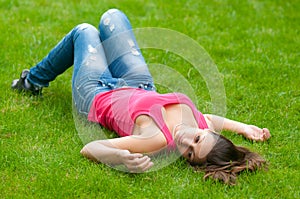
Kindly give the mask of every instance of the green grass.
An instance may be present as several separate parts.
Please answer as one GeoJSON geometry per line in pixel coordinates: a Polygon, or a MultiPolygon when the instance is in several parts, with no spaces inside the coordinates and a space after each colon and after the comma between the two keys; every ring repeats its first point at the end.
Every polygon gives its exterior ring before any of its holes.
{"type": "MultiPolygon", "coordinates": [[[[118,0],[90,1],[0,0],[0,43],[1,47],[0,60],[0,171],[0,198],[179,198],[300,198],[299,188],[300,184],[299,130],[300,118],[300,31],[300,1],[251,0],[247,1],[207,1],[192,0],[188,1],[138,0],[124,1],[118,0]],[[226,91],[227,107],[227,117],[269,128],[272,134],[271,140],[266,143],[252,143],[230,133],[223,132],[237,144],[245,146],[263,155],[270,164],[268,172],[244,173],[239,176],[237,185],[232,187],[210,181],[202,181],[203,174],[193,172],[182,159],[160,170],[137,175],[120,172],[104,165],[91,163],[82,157],[79,152],[83,145],[76,131],[72,114],[71,77],[72,73],[71,69],[51,83],[50,87],[44,90],[42,100],[22,95],[11,91],[10,86],[12,79],[17,78],[22,69],[31,67],[47,54],[50,49],[72,28],[79,23],[87,22],[97,26],[101,13],[113,6],[125,11],[132,23],[133,27],[160,27],[172,29],[187,35],[197,41],[211,56],[222,75],[226,91]]],[[[187,72],[182,65],[186,62],[170,53],[152,50],[145,50],[145,57],[148,63],[162,63],[173,67],[187,77],[187,72]]],[[[198,108],[204,112],[210,112],[209,96],[202,78],[193,71],[187,78],[195,87],[198,98],[198,108]]]]}

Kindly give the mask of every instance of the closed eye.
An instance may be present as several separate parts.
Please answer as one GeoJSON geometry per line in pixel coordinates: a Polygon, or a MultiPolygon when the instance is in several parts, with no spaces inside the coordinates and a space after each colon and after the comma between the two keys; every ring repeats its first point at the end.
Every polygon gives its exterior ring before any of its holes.
{"type": "Polygon", "coordinates": [[[194,151],[192,147],[190,147],[187,155],[188,156],[188,160],[191,161],[193,160],[194,156],[194,151]]]}
{"type": "Polygon", "coordinates": [[[191,158],[192,156],[192,152],[191,150],[188,154],[188,158],[191,158]]]}

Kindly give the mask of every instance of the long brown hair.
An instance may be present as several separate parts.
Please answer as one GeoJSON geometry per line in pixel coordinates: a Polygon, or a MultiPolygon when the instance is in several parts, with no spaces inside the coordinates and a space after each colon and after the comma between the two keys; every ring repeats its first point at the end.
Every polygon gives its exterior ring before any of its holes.
{"type": "Polygon", "coordinates": [[[230,185],[234,185],[236,181],[237,174],[243,171],[254,171],[263,168],[267,167],[266,161],[258,154],[250,151],[246,147],[235,146],[230,140],[223,136],[217,133],[213,133],[217,140],[216,143],[210,152],[207,154],[205,162],[197,165],[190,163],[198,171],[205,171],[204,179],[212,178],[213,179],[218,180],[230,185]]]}

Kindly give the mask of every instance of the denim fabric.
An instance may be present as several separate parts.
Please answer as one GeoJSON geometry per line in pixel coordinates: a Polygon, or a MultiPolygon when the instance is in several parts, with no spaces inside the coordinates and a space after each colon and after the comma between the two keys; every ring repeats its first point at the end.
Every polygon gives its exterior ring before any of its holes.
{"type": "Polygon", "coordinates": [[[72,90],[73,100],[79,113],[88,114],[93,99],[96,94],[125,86],[142,88],[148,90],[155,90],[152,77],[150,73],[136,41],[129,21],[125,15],[120,11],[116,9],[110,9],[102,15],[99,25],[99,32],[94,26],[85,23],[77,26],[68,33],[50,52],[44,59],[35,66],[31,68],[27,79],[33,84],[40,87],[45,87],[49,86],[49,82],[54,80],[57,76],[61,74],[74,64],[72,83],[72,90]]]}

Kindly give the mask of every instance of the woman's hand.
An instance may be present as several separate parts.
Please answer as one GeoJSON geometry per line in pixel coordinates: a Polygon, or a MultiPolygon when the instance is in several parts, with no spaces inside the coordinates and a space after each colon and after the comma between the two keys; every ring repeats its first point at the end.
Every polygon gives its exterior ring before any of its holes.
{"type": "Polygon", "coordinates": [[[144,155],[140,153],[131,153],[127,150],[121,150],[119,154],[122,162],[128,169],[130,172],[135,173],[140,173],[144,172],[149,169],[153,166],[153,163],[149,157],[144,155]]]}
{"type": "Polygon", "coordinates": [[[256,126],[252,125],[245,125],[245,128],[244,128],[242,133],[241,134],[245,137],[251,140],[258,141],[264,141],[268,140],[271,136],[270,131],[266,128],[264,128],[262,129],[256,126]]]}

